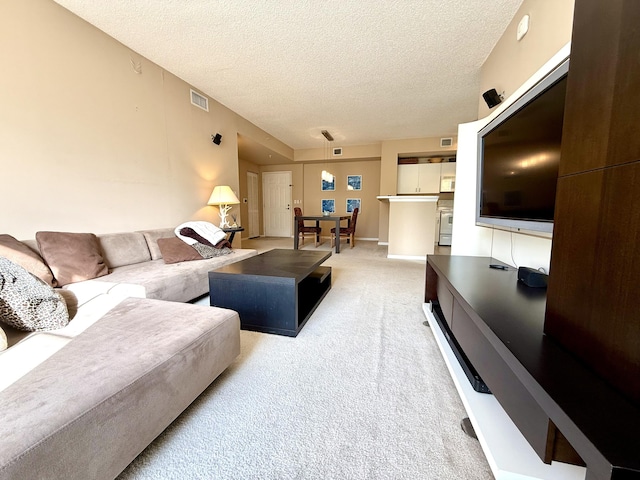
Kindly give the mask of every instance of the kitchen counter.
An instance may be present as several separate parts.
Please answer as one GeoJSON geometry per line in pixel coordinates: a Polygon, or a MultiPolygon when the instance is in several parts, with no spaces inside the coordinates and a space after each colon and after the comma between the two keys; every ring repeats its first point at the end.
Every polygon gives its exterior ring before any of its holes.
{"type": "Polygon", "coordinates": [[[388,258],[418,259],[426,261],[426,254],[434,254],[436,235],[436,209],[439,195],[397,195],[395,196],[377,196],[378,201],[389,202],[389,235],[388,258]]]}

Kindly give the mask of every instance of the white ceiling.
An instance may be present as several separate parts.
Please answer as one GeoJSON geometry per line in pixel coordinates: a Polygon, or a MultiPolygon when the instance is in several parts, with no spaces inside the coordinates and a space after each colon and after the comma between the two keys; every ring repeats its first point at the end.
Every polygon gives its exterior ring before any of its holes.
{"type": "Polygon", "coordinates": [[[294,149],[324,147],[321,130],[326,129],[334,136],[336,146],[368,144],[390,139],[446,136],[456,134],[458,124],[476,119],[479,99],[479,69],[521,4],[522,0],[195,0],[54,0],[61,5],[231,109],[294,149]]]}

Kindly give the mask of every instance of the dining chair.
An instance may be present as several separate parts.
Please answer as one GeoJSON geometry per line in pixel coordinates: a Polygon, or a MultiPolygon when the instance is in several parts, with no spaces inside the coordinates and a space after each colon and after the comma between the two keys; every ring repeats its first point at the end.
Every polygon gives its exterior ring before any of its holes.
{"type": "MultiPolygon", "coordinates": [[[[355,207],[353,210],[351,219],[347,227],[340,227],[339,238],[343,236],[348,238],[348,242],[350,242],[350,247],[353,248],[355,244],[355,238],[356,224],[359,208],[355,207]]],[[[335,246],[336,236],[336,231],[335,227],[331,229],[331,237],[332,241],[331,246],[335,246]]]]}
{"type": "MultiPolygon", "coordinates": [[[[304,245],[304,240],[305,236],[313,235],[315,240],[315,248],[320,244],[321,227],[317,226],[305,226],[304,221],[300,219],[298,222],[298,234],[300,237],[300,246],[304,245]]],[[[302,210],[298,207],[294,207],[294,213],[296,217],[302,216],[302,210]]]]}

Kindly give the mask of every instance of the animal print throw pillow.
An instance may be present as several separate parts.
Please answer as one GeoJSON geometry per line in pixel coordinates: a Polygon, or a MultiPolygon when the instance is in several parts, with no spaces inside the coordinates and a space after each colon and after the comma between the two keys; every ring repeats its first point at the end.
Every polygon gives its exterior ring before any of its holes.
{"type": "Polygon", "coordinates": [[[69,317],[64,299],[42,280],[28,272],[22,267],[4,257],[0,257],[0,321],[17,329],[25,331],[32,331],[51,330],[61,328],[69,324],[69,317]]]}

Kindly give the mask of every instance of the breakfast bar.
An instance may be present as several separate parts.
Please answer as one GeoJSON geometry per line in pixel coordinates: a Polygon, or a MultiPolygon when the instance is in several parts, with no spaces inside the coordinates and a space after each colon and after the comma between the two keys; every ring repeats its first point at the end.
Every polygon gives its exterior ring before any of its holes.
{"type": "Polygon", "coordinates": [[[424,260],[427,254],[433,254],[435,249],[436,233],[436,209],[439,195],[398,195],[396,196],[377,196],[378,201],[389,202],[389,233],[388,258],[417,259],[424,260]]]}

